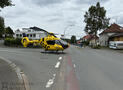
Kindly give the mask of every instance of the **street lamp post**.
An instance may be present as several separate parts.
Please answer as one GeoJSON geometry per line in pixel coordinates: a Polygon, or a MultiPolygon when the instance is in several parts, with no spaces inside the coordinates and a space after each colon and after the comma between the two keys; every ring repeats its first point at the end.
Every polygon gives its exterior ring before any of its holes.
{"type": "Polygon", "coordinates": [[[65,39],[65,34],[68,28],[72,26],[75,26],[73,25],[68,25],[64,30],[64,35],[63,33],[65,39]]]}

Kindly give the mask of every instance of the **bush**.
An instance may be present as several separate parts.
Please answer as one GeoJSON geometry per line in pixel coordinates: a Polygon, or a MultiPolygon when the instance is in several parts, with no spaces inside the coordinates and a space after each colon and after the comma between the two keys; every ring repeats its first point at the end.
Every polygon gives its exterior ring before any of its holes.
{"type": "Polygon", "coordinates": [[[21,42],[21,38],[15,38],[17,39],[11,38],[6,38],[4,41],[4,45],[9,46],[21,46],[22,45],[21,42]]]}
{"type": "Polygon", "coordinates": [[[18,45],[22,45],[21,42],[21,38],[16,38],[15,40],[15,44],[18,45]]]}
{"type": "MultiPolygon", "coordinates": [[[[21,43],[21,38],[15,38],[17,39],[13,38],[6,38],[4,41],[4,45],[14,47],[23,47],[21,43]]],[[[40,44],[32,45],[34,44],[29,44],[28,47],[31,48],[42,48],[40,44]]]]}
{"type": "Polygon", "coordinates": [[[97,46],[90,46],[94,49],[100,49],[102,47],[99,45],[95,45],[97,46]]]}
{"type": "Polygon", "coordinates": [[[89,44],[89,41],[83,41],[82,44],[86,46],[90,45],[89,44]]]}

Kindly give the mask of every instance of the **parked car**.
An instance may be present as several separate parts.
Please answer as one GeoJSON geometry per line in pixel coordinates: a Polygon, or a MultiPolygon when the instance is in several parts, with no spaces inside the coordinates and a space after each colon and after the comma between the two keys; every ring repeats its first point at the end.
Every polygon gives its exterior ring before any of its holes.
{"type": "Polygon", "coordinates": [[[116,49],[123,49],[123,41],[110,41],[109,44],[109,48],[116,49]]]}

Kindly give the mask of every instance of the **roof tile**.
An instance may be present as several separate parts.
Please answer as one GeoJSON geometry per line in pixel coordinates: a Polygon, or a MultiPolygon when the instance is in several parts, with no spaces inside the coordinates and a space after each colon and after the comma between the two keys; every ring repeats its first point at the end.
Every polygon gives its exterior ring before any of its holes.
{"type": "Polygon", "coordinates": [[[106,33],[119,33],[123,32],[123,27],[120,26],[114,23],[115,24],[111,24],[111,25],[108,29],[104,30],[101,34],[106,33]]]}

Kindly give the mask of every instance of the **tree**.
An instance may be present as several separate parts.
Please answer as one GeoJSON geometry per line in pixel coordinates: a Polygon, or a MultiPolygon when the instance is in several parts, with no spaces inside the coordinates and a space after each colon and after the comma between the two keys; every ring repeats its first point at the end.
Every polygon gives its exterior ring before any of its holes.
{"type": "Polygon", "coordinates": [[[71,36],[71,40],[70,40],[72,44],[75,44],[76,42],[76,37],[77,36],[73,35],[71,36]]]}
{"type": "MultiPolygon", "coordinates": [[[[4,32],[5,25],[4,24],[4,18],[0,16],[0,37],[1,39],[4,32]]],[[[0,0],[0,8],[3,8],[7,6],[12,6],[11,0],[0,0]]]]}
{"type": "Polygon", "coordinates": [[[11,0],[0,0],[0,8],[3,8],[7,6],[12,6],[12,4],[11,0]]]}
{"type": "Polygon", "coordinates": [[[8,37],[13,37],[14,32],[13,31],[10,27],[6,27],[8,28],[5,28],[5,36],[8,37]]]}
{"type": "Polygon", "coordinates": [[[104,7],[101,7],[99,2],[97,2],[96,6],[93,6],[93,5],[89,8],[88,12],[85,13],[84,18],[85,18],[84,21],[86,24],[84,31],[88,34],[95,35],[96,36],[98,31],[102,29],[106,29],[108,27],[109,23],[109,21],[110,19],[106,17],[106,11],[104,7]]]}
{"type": "Polygon", "coordinates": [[[5,24],[4,26],[4,21],[3,17],[0,17],[0,37],[1,39],[4,32],[5,24]]]}

